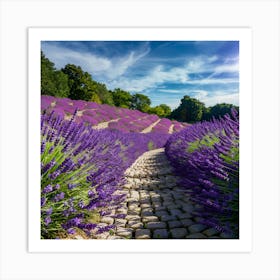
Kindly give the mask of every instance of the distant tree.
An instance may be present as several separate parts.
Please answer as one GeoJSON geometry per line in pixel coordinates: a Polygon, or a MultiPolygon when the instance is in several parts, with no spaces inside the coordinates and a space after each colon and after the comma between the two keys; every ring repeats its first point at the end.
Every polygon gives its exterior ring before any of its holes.
{"type": "Polygon", "coordinates": [[[114,105],[113,97],[111,92],[107,89],[106,85],[95,81],[93,81],[94,87],[93,85],[94,91],[98,96],[101,101],[102,104],[114,105]]]}
{"type": "Polygon", "coordinates": [[[164,104],[160,104],[159,107],[163,109],[164,113],[163,117],[168,117],[171,113],[171,109],[168,105],[164,104]]]}
{"type": "Polygon", "coordinates": [[[151,102],[151,101],[148,96],[141,94],[134,94],[133,96],[132,94],[132,99],[130,108],[139,110],[143,112],[148,112],[150,108],[151,102]]]}
{"type": "Polygon", "coordinates": [[[192,123],[200,121],[202,118],[203,112],[205,107],[204,103],[203,103],[196,99],[188,96],[185,96],[181,99],[181,103],[178,108],[177,108],[171,113],[170,117],[176,120],[186,122],[192,123]]]}
{"type": "Polygon", "coordinates": [[[201,120],[205,120],[209,121],[211,119],[210,108],[208,107],[204,107],[201,120]]]}
{"type": "Polygon", "coordinates": [[[212,120],[213,117],[218,118],[224,116],[225,114],[229,114],[231,113],[231,109],[234,108],[237,110],[239,110],[239,107],[232,104],[222,103],[221,104],[217,104],[212,107],[209,107],[209,115],[212,120]]]}
{"type": "Polygon", "coordinates": [[[112,93],[112,94],[114,105],[119,107],[126,108],[130,108],[131,106],[132,99],[132,95],[130,93],[119,88],[117,88],[113,90],[115,91],[110,92],[112,93]]]}
{"type": "Polygon", "coordinates": [[[102,102],[99,97],[98,94],[94,93],[93,93],[91,98],[90,101],[93,102],[100,104],[102,104],[102,102]]]}
{"type": "Polygon", "coordinates": [[[41,50],[41,94],[44,95],[49,95],[59,97],[68,97],[70,90],[68,86],[68,77],[60,70],[56,70],[54,66],[54,63],[49,60],[49,59],[45,57],[44,53],[41,50]]]}
{"type": "Polygon", "coordinates": [[[153,107],[151,107],[148,111],[148,113],[155,114],[159,116],[160,117],[167,117],[169,116],[171,112],[171,108],[165,104],[160,104],[160,105],[153,107]]]}
{"type": "Polygon", "coordinates": [[[62,72],[68,76],[68,85],[70,89],[70,92],[69,97],[74,100],[83,100],[87,101],[91,100],[91,98],[94,92],[94,89],[91,77],[89,73],[83,71],[80,67],[73,64],[67,64],[62,70],[62,72]]]}

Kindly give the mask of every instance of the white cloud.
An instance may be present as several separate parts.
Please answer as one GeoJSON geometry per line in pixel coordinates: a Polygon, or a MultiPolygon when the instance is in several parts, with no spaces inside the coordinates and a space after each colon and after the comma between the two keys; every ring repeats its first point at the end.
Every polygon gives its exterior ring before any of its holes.
{"type": "Polygon", "coordinates": [[[191,91],[192,95],[192,97],[193,97],[201,101],[207,97],[208,96],[208,92],[204,90],[193,90],[195,91],[191,91]]]}
{"type": "Polygon", "coordinates": [[[119,79],[109,82],[110,87],[113,88],[120,87],[125,89],[129,91],[137,92],[143,91],[147,89],[152,88],[160,84],[167,82],[173,82],[180,83],[184,84],[188,82],[188,76],[186,68],[175,67],[165,71],[164,66],[160,65],[152,69],[147,75],[140,78],[132,78],[122,77],[119,79]]]}
{"type": "Polygon", "coordinates": [[[220,103],[227,103],[239,106],[239,93],[237,92],[224,92],[226,91],[221,92],[219,91],[208,93],[205,91],[198,91],[198,92],[194,97],[198,99],[205,104],[206,107],[213,106],[220,103]]]}
{"type": "Polygon", "coordinates": [[[94,76],[105,77],[109,79],[113,79],[117,78],[125,73],[127,69],[136,63],[140,59],[149,53],[150,49],[146,46],[144,50],[138,52],[132,51],[126,55],[122,57],[116,57],[111,59],[104,57],[98,56],[91,53],[85,52],[81,52],[72,50],[54,45],[50,44],[47,48],[43,50],[45,54],[51,61],[55,61],[55,65],[58,69],[62,68],[69,63],[81,66],[83,70],[88,72],[94,76]]]}

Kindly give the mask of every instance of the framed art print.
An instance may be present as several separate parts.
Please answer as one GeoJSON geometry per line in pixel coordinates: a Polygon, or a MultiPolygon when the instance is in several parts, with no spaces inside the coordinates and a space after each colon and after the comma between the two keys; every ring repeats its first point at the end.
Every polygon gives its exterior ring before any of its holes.
{"type": "Polygon", "coordinates": [[[251,222],[251,68],[251,30],[247,28],[138,28],[29,28],[29,192],[29,252],[247,252],[251,250],[252,237],[251,222]]]}

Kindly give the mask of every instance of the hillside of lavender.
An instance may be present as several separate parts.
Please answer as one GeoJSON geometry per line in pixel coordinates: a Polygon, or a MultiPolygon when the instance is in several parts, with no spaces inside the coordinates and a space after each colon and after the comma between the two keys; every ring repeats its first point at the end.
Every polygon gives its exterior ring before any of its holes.
{"type": "MultiPolygon", "coordinates": [[[[174,177],[179,178],[178,185],[182,190],[179,195],[191,197],[194,204],[201,206],[194,209],[196,216],[200,218],[200,223],[219,232],[227,233],[230,238],[239,238],[239,120],[237,112],[233,110],[231,114],[215,120],[193,124],[186,123],[159,117],[155,115],[133,110],[85,101],[42,95],[41,100],[41,239],[71,239],[73,235],[83,239],[94,238],[108,232],[108,236],[115,236],[117,226],[116,222],[127,219],[129,213],[120,211],[128,200],[127,193],[123,191],[124,187],[128,182],[125,174],[138,159],[145,154],[151,152],[163,151],[171,167],[174,177]],[[111,222],[106,224],[104,218],[109,217],[111,222]]],[[[138,233],[147,230],[144,223],[139,223],[138,233]]],[[[123,237],[127,239],[138,237],[134,233],[123,237]]],[[[187,236],[188,229],[185,229],[183,236],[187,236]]],[[[154,233],[147,238],[156,238],[154,233]]],[[[141,201],[136,201],[140,209],[141,201]]],[[[155,218],[155,210],[150,216],[155,218]]],[[[163,222],[154,218],[157,223],[163,222]]],[[[138,215],[143,216],[144,210],[138,215]]],[[[173,238],[169,235],[163,238],[173,238]]],[[[143,178],[149,177],[143,174],[143,178]]]]}

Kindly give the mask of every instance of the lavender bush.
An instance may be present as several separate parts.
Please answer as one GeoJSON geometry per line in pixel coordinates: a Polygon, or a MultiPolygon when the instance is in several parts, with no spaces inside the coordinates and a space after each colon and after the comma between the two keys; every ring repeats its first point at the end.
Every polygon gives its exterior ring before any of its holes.
{"type": "Polygon", "coordinates": [[[232,116],[226,115],[223,119],[195,124],[171,136],[167,142],[166,147],[166,152],[167,156],[178,173],[183,178],[181,183],[191,195],[193,201],[201,205],[201,207],[197,214],[201,216],[203,223],[214,227],[220,231],[224,232],[233,238],[238,238],[239,234],[239,118],[236,111],[232,111],[232,116]]]}

